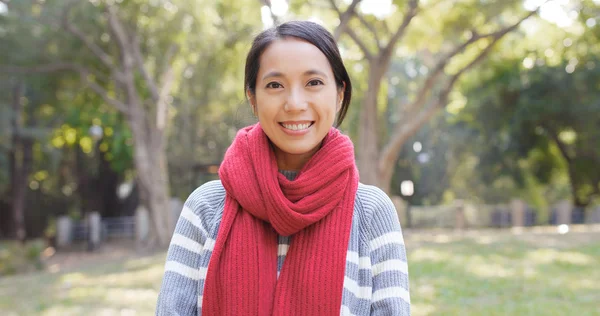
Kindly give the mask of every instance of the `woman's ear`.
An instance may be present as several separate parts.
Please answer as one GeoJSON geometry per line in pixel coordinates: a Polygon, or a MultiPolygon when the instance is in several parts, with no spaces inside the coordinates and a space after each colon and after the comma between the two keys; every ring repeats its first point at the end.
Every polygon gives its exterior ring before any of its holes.
{"type": "Polygon", "coordinates": [[[255,115],[253,116],[257,116],[256,105],[256,100],[254,95],[248,88],[246,91],[246,95],[251,107],[252,113],[255,115]]]}
{"type": "Polygon", "coordinates": [[[340,111],[341,110],[344,99],[344,93],[346,88],[346,84],[344,81],[342,87],[338,89],[338,93],[336,109],[336,113],[340,111]]]}

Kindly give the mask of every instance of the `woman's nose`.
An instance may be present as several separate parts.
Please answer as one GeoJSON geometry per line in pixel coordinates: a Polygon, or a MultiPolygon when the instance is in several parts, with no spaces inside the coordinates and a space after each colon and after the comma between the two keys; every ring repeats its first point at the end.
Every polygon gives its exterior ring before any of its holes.
{"type": "Polygon", "coordinates": [[[305,97],[304,93],[299,89],[294,89],[289,93],[285,106],[284,110],[289,112],[298,111],[303,111],[307,109],[308,108],[308,104],[305,97]]]}

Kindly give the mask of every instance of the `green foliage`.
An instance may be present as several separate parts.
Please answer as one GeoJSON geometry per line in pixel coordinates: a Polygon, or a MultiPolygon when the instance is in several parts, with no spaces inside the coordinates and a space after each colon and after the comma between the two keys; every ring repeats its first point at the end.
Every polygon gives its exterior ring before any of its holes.
{"type": "Polygon", "coordinates": [[[482,179],[487,183],[502,176],[510,176],[519,186],[524,187],[526,175],[530,173],[541,183],[550,184],[557,173],[568,172],[574,200],[578,205],[587,205],[593,195],[599,194],[600,174],[594,166],[600,161],[598,146],[600,119],[600,96],[597,84],[600,80],[600,73],[592,66],[600,62],[595,56],[585,56],[579,60],[581,66],[571,70],[572,60],[565,60],[557,66],[536,66],[529,69],[523,68],[521,60],[493,60],[488,65],[492,70],[491,75],[479,79],[467,88],[468,105],[459,115],[458,122],[472,129],[474,135],[469,139],[477,144],[476,151],[480,157],[479,167],[482,179]]]}
{"type": "MultiPolygon", "coordinates": [[[[475,68],[459,92],[453,93],[447,113],[429,124],[404,145],[391,189],[396,191],[402,179],[416,180],[415,204],[436,204],[455,198],[479,198],[486,201],[502,201],[530,186],[551,185],[555,196],[562,196],[568,183],[568,168],[558,147],[538,128],[539,122],[550,122],[562,137],[575,137],[569,147],[578,154],[574,172],[585,179],[595,160],[585,160],[578,150],[593,151],[595,122],[590,119],[597,113],[594,105],[598,67],[600,27],[576,30],[590,19],[598,19],[598,6],[593,0],[573,2],[581,20],[570,28],[561,29],[539,18],[499,44],[490,62],[475,68]],[[411,150],[414,141],[420,141],[431,156],[427,164],[417,164],[419,154],[411,150]],[[545,63],[529,70],[522,67],[524,57],[545,63]],[[576,72],[568,75],[564,69],[577,58],[576,72]],[[582,106],[560,106],[577,99],[582,106]],[[562,44],[567,37],[574,42],[570,48],[562,44]]],[[[115,4],[126,27],[138,35],[144,62],[150,76],[160,82],[167,52],[173,43],[180,48],[173,62],[175,76],[168,112],[167,147],[171,192],[183,198],[210,175],[200,174],[197,167],[219,162],[237,129],[255,121],[245,101],[243,86],[244,59],[253,35],[262,30],[260,2],[256,0],[101,1],[78,1],[67,18],[117,64],[121,65],[118,43],[108,27],[105,11],[107,3],[115,4]]],[[[98,158],[107,160],[121,180],[133,178],[133,140],[125,118],[82,82],[78,75],[69,71],[27,76],[0,74],[0,152],[5,153],[10,149],[11,88],[16,80],[22,80],[26,87],[26,126],[23,133],[34,138],[34,166],[28,182],[54,201],[67,201],[60,209],[77,215],[81,204],[77,186],[81,177],[96,175],[98,158]],[[94,144],[88,133],[92,125],[103,126],[104,137],[94,144]],[[76,171],[77,158],[83,171],[76,171]]],[[[379,95],[381,146],[389,139],[389,133],[402,116],[401,106],[412,100],[431,68],[442,55],[466,40],[474,28],[483,34],[513,22],[525,13],[520,0],[498,1],[461,0],[457,1],[421,1],[422,7],[394,52],[391,65],[379,95]]],[[[64,30],[60,24],[66,1],[12,0],[7,14],[0,14],[0,46],[12,48],[0,50],[0,64],[28,66],[67,61],[83,65],[94,73],[90,78],[111,96],[123,99],[124,92],[115,87],[111,70],[74,35],[64,30]]],[[[339,44],[354,85],[353,101],[342,129],[357,139],[361,108],[367,88],[368,66],[359,48],[349,36],[343,34],[339,44]]],[[[318,19],[332,32],[339,21],[328,0],[306,2],[293,0],[283,21],[294,19],[318,19]]],[[[383,45],[401,21],[408,1],[394,0],[395,10],[385,17],[361,13],[366,21],[373,26],[383,45]]],[[[373,52],[377,49],[375,35],[354,17],[349,25],[373,52]]],[[[482,48],[474,45],[449,64],[449,73],[466,63],[482,48]]],[[[0,155],[0,193],[10,187],[7,155],[0,155]]],[[[148,99],[151,93],[141,74],[137,72],[135,80],[140,99],[148,99]]],[[[590,193],[591,184],[579,185],[582,197],[590,193]]],[[[153,102],[146,102],[146,110],[154,114],[153,102]]],[[[335,1],[342,10],[348,6],[347,2],[335,1]]],[[[150,115],[148,125],[157,117],[150,115]]],[[[439,87],[431,91],[434,98],[439,87]]]]}
{"type": "Polygon", "coordinates": [[[43,268],[43,264],[41,260],[41,254],[45,247],[43,240],[33,240],[35,241],[30,241],[23,245],[15,241],[10,241],[0,242],[0,277],[3,276],[40,270],[43,268]]]}
{"type": "MultiPolygon", "coordinates": [[[[126,28],[138,36],[145,66],[150,76],[160,84],[166,63],[166,54],[174,43],[178,48],[173,63],[175,77],[169,110],[168,149],[173,193],[184,197],[200,183],[191,171],[195,165],[218,162],[236,130],[253,118],[240,102],[244,99],[242,83],[244,55],[249,47],[251,36],[261,29],[260,9],[253,0],[235,1],[173,1],[169,3],[136,0],[114,3],[126,28]]],[[[133,139],[124,117],[84,84],[78,74],[66,71],[43,74],[27,75],[0,74],[0,110],[10,114],[12,79],[26,80],[27,90],[37,97],[29,98],[28,107],[45,129],[30,125],[24,132],[41,132],[36,140],[33,172],[30,177],[46,194],[70,200],[68,210],[79,209],[78,193],[82,170],[90,176],[96,176],[98,159],[109,160],[111,168],[119,174],[121,179],[133,177],[133,139]],[[88,131],[92,125],[102,126],[104,134],[95,144],[88,131]],[[45,174],[44,180],[36,180],[35,174],[45,174]],[[83,151],[84,157],[76,158],[77,151],[83,151]],[[78,159],[83,168],[74,168],[78,159]],[[63,194],[73,191],[74,195],[63,194]]],[[[8,13],[0,15],[0,46],[13,48],[0,51],[0,65],[32,66],[60,62],[74,62],[90,70],[93,74],[89,78],[106,90],[110,96],[120,98],[124,94],[114,86],[111,70],[76,36],[63,28],[65,17],[119,66],[121,62],[115,35],[109,29],[105,11],[108,1],[74,2],[69,15],[63,16],[68,2],[11,1],[8,13]]],[[[0,159],[0,188],[9,186],[8,161],[3,154],[0,159]]],[[[140,99],[150,99],[150,91],[139,72],[135,77],[140,99]]],[[[11,142],[10,133],[1,133],[0,148],[8,150],[11,142]]],[[[8,116],[2,115],[0,129],[10,131],[8,116]]],[[[152,102],[145,102],[146,110],[152,114],[155,109],[152,102]]],[[[152,124],[157,115],[150,114],[148,124],[152,124]]]]}

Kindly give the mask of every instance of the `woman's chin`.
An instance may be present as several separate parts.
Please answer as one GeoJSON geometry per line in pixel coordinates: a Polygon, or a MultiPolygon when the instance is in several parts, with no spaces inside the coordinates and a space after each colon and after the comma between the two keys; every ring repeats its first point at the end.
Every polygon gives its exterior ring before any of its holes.
{"type": "Polygon", "coordinates": [[[290,155],[300,155],[315,154],[316,150],[320,143],[321,142],[282,142],[281,146],[276,143],[274,144],[282,153],[290,155]]]}

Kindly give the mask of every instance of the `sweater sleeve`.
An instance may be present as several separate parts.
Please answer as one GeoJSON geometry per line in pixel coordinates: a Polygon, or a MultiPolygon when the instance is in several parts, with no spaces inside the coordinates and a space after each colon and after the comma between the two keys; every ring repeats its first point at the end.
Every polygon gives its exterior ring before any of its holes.
{"type": "Polygon", "coordinates": [[[198,302],[201,298],[198,294],[199,281],[203,276],[205,268],[201,267],[200,260],[200,254],[209,237],[208,232],[214,211],[208,202],[207,194],[211,193],[210,187],[215,185],[207,183],[194,191],[185,202],[168,249],[163,279],[157,302],[156,316],[183,316],[198,315],[198,302]]]}
{"type": "Polygon", "coordinates": [[[370,255],[372,266],[373,280],[371,310],[371,316],[410,316],[410,302],[407,257],[401,228],[395,207],[389,197],[380,188],[372,187],[369,202],[373,212],[368,231],[370,255]]]}

